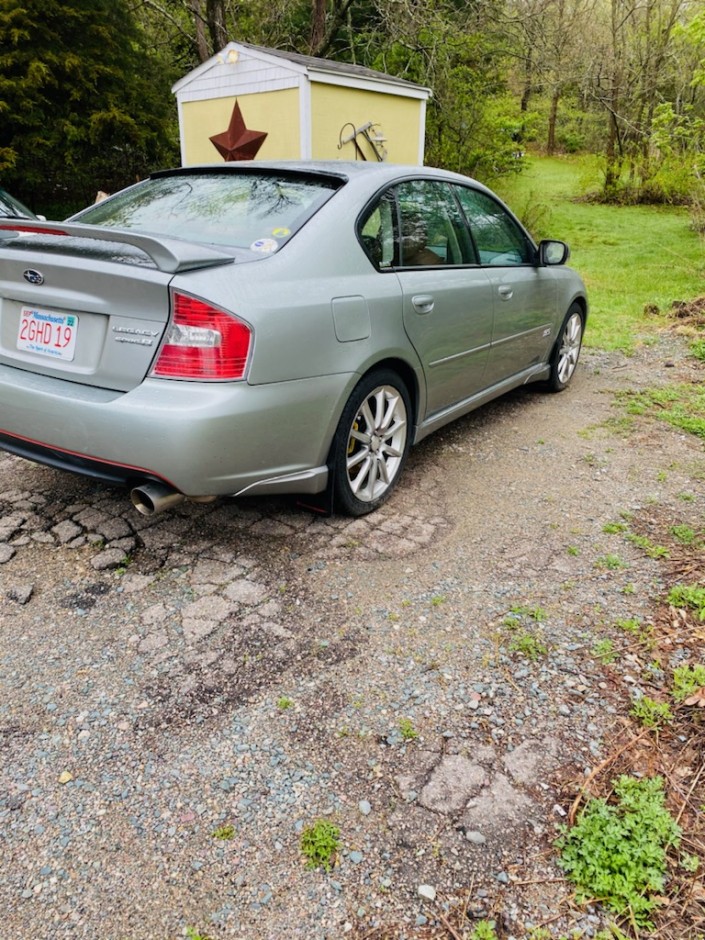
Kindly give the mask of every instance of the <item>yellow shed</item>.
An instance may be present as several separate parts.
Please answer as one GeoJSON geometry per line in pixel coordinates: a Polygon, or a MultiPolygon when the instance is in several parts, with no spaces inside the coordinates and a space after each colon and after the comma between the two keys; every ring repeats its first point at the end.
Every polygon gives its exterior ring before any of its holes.
{"type": "Polygon", "coordinates": [[[211,163],[221,159],[238,159],[243,152],[237,145],[247,141],[244,152],[262,160],[297,159],[387,160],[396,163],[422,164],[424,155],[425,111],[430,89],[364,67],[231,41],[221,52],[196,68],[173,86],[178,108],[182,164],[211,163]]]}

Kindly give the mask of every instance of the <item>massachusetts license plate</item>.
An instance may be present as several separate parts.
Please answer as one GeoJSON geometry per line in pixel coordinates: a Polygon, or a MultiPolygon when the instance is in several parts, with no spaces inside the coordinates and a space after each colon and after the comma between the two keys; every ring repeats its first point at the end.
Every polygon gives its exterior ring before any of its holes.
{"type": "Polygon", "coordinates": [[[28,307],[22,307],[21,311],[17,345],[17,349],[71,362],[74,358],[78,324],[78,316],[71,314],[62,314],[51,311],[28,307]]]}

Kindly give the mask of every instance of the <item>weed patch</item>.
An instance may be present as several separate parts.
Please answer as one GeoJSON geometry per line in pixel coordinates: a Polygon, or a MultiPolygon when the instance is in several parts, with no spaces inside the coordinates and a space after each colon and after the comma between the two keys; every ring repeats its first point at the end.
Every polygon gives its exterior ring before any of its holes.
{"type": "Polygon", "coordinates": [[[625,405],[628,413],[634,415],[643,415],[667,422],[674,427],[705,440],[705,386],[693,384],[680,384],[636,392],[632,391],[618,392],[616,398],[625,405]]]}
{"type": "Polygon", "coordinates": [[[599,897],[617,916],[625,916],[637,926],[648,929],[652,926],[650,918],[658,902],[657,897],[663,890],[667,863],[666,851],[680,842],[680,829],[666,808],[662,778],[638,780],[622,774],[613,784],[616,802],[611,803],[602,798],[590,799],[573,827],[565,830],[557,842],[560,855],[559,863],[577,889],[577,901],[582,904],[599,897]]]}
{"type": "Polygon", "coordinates": [[[300,845],[301,851],[306,861],[306,867],[310,869],[322,868],[327,872],[331,871],[335,862],[335,858],[340,847],[340,832],[339,828],[327,820],[319,819],[310,826],[305,828],[301,834],[300,845]]]}
{"type": "Polygon", "coordinates": [[[635,718],[644,728],[657,729],[670,722],[673,717],[670,707],[667,703],[661,703],[645,695],[637,699],[634,703],[630,712],[630,716],[635,718]]]}
{"type": "Polygon", "coordinates": [[[668,597],[668,602],[675,607],[688,608],[694,611],[699,620],[705,621],[705,587],[680,585],[676,585],[670,591],[668,597]]]}

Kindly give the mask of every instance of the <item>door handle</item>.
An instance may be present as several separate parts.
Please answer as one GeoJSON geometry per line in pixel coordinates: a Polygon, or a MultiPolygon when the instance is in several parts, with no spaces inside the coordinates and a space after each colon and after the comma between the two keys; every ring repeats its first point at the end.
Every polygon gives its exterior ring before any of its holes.
{"type": "Polygon", "coordinates": [[[434,307],[434,299],[432,295],[426,294],[416,295],[412,297],[412,304],[417,313],[422,314],[426,314],[431,313],[434,307]]]}
{"type": "Polygon", "coordinates": [[[498,292],[502,300],[510,300],[513,295],[513,290],[511,286],[507,285],[502,285],[498,287],[498,292]]]}

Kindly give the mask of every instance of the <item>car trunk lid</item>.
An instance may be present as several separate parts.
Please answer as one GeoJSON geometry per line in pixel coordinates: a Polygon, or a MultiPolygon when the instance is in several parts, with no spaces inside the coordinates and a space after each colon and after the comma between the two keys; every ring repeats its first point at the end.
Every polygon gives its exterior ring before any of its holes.
{"type": "Polygon", "coordinates": [[[134,232],[85,225],[3,221],[0,225],[0,362],[32,372],[124,392],[138,385],[148,373],[170,317],[169,284],[175,274],[234,262],[233,254],[214,250],[200,244],[142,235],[134,232]]]}

